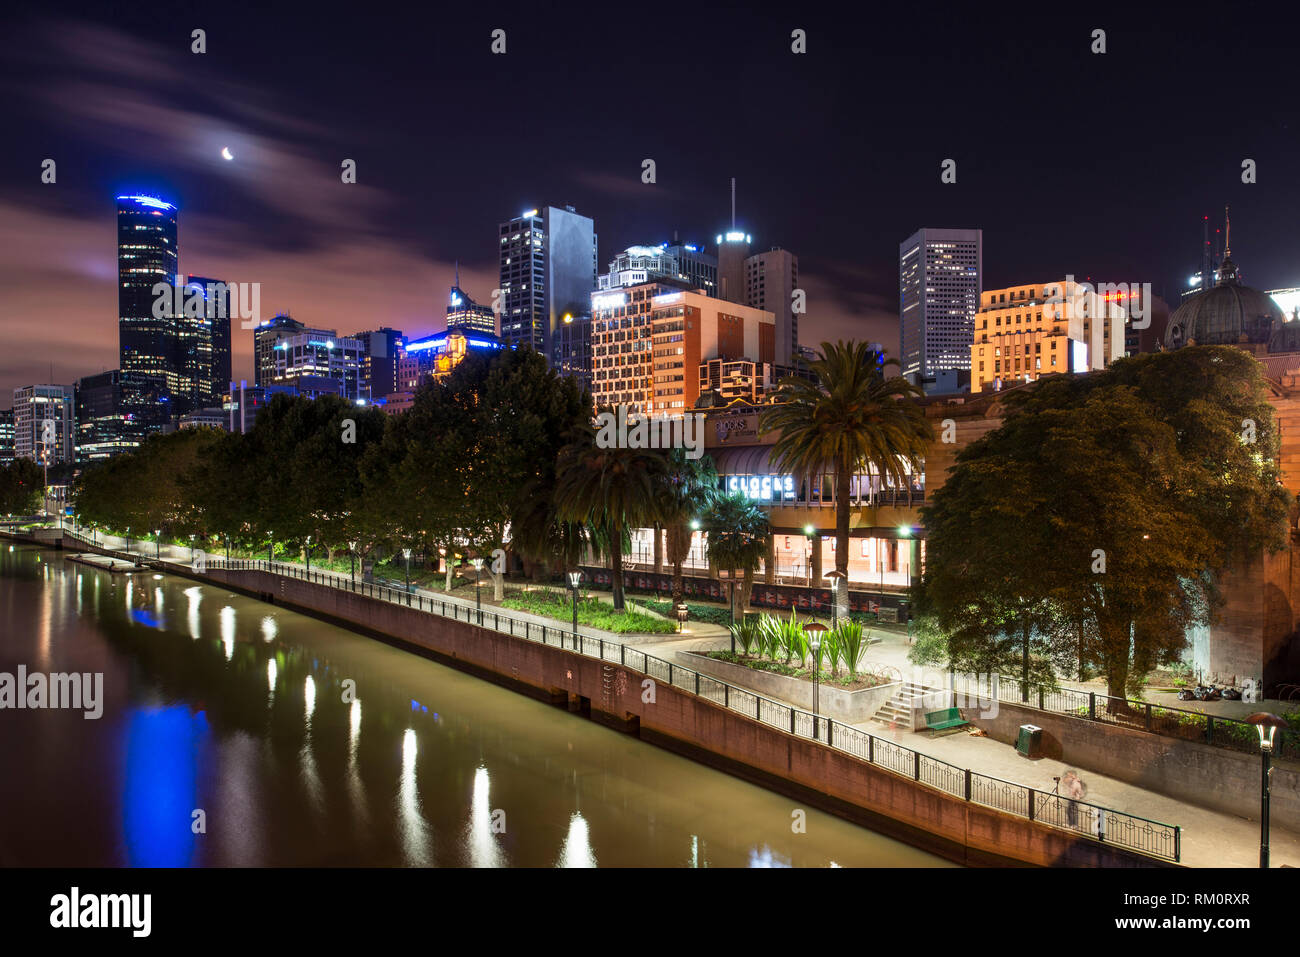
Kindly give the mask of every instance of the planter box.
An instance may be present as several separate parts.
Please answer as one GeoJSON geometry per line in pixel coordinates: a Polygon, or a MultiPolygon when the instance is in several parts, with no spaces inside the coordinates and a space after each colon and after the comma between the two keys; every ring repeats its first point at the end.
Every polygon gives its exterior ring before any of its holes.
{"type": "MultiPolygon", "coordinates": [[[[682,664],[701,673],[809,711],[813,710],[814,687],[812,681],[749,668],[687,651],[678,651],[675,656],[682,664]]],[[[880,686],[848,692],[832,685],[820,684],[818,694],[818,710],[821,715],[847,723],[856,723],[868,720],[899,690],[900,682],[891,682],[880,686]]]]}

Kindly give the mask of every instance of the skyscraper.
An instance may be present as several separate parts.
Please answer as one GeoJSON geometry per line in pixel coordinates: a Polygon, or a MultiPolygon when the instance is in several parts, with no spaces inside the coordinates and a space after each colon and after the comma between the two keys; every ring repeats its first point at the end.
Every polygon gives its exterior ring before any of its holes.
{"type": "Polygon", "coordinates": [[[0,467],[11,465],[14,458],[14,414],[12,409],[0,410],[0,467]]]}
{"type": "Polygon", "coordinates": [[[154,197],[127,195],[117,197],[119,288],[119,345],[125,417],[136,438],[165,426],[171,415],[171,404],[178,393],[190,399],[184,386],[185,375],[180,332],[171,307],[155,310],[155,284],[173,283],[178,275],[177,207],[154,197]]]}
{"type": "Polygon", "coordinates": [[[397,392],[397,364],[403,338],[402,332],[386,327],[375,330],[356,333],[351,337],[363,343],[362,374],[364,392],[373,400],[397,392]]]}
{"type": "Polygon", "coordinates": [[[457,266],[455,284],[450,290],[446,315],[446,326],[448,330],[459,329],[465,332],[485,333],[496,336],[499,330],[499,322],[491,307],[481,305],[468,296],[459,285],[459,271],[457,266]]]}
{"type": "Polygon", "coordinates": [[[73,386],[48,384],[38,384],[15,389],[13,393],[14,441],[15,456],[30,459],[50,467],[73,464],[75,460],[74,393],[73,386]]]}
{"type": "Polygon", "coordinates": [[[555,331],[567,315],[575,317],[588,314],[591,291],[596,287],[596,235],[592,219],[576,213],[571,205],[562,209],[551,207],[530,210],[499,226],[501,306],[500,337],[509,346],[529,345],[550,359],[555,331]]]}
{"type": "Polygon", "coordinates": [[[982,276],[982,230],[922,228],[900,244],[900,373],[912,383],[938,393],[956,391],[969,380],[971,348],[974,337],[975,314],[979,311],[982,276]]]}
{"type": "Polygon", "coordinates": [[[745,260],[746,305],[770,312],[775,316],[775,363],[780,366],[791,366],[798,354],[798,315],[793,310],[793,293],[799,284],[798,259],[794,254],[779,247],[773,247],[770,251],[753,254],[745,260]]]}
{"type": "Polygon", "coordinates": [[[110,457],[134,445],[124,431],[121,375],[119,370],[111,370],[99,374],[83,377],[75,382],[75,397],[76,459],[78,465],[110,457]]]}
{"type": "Polygon", "coordinates": [[[214,279],[191,275],[186,278],[186,296],[197,295],[202,297],[203,316],[197,319],[199,338],[195,349],[191,352],[193,368],[190,376],[195,390],[194,408],[204,408],[218,405],[231,379],[231,312],[230,291],[225,283],[214,279]]]}

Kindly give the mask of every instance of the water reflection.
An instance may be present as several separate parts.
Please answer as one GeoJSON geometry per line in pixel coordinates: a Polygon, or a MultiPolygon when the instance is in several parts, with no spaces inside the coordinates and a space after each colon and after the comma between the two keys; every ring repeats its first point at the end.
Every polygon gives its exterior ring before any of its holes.
{"type": "Polygon", "coordinates": [[[0,789],[0,860],[20,865],[186,865],[719,866],[931,865],[934,857],[810,810],[807,834],[790,834],[790,801],[582,719],[371,639],[211,586],[168,577],[155,581],[78,567],[25,547],[0,551],[0,658],[29,663],[48,659],[42,671],[104,671],[104,719],[92,722],[51,711],[8,712],[0,744],[0,766],[23,786],[0,789]],[[206,834],[191,831],[194,810],[206,811],[206,834]]]}

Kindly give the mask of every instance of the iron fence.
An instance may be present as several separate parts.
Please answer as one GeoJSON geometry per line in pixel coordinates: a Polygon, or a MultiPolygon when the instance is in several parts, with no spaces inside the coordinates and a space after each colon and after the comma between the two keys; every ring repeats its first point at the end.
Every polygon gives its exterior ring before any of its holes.
{"type": "Polygon", "coordinates": [[[573,633],[571,628],[548,626],[498,610],[478,611],[473,606],[357,580],[339,573],[310,571],[292,564],[262,560],[208,558],[208,568],[264,571],[335,587],[455,620],[469,621],[498,632],[554,646],[604,661],[618,661],[621,665],[798,737],[816,740],[866,762],[958,798],[1057,827],[1158,858],[1180,861],[1180,828],[1111,809],[1066,799],[959,767],[824,716],[816,715],[614,641],[573,633]]]}
{"type": "MultiPolygon", "coordinates": [[[[985,675],[954,675],[953,692],[988,701],[996,695],[998,701],[1099,722],[1119,727],[1198,742],[1245,753],[1258,753],[1259,737],[1255,726],[1243,720],[1147,702],[1066,688],[1048,689],[1032,686],[1025,695],[1018,679],[1000,675],[995,682],[985,675]]],[[[1300,759],[1300,730],[1278,730],[1273,753],[1279,757],[1300,759]]]]}

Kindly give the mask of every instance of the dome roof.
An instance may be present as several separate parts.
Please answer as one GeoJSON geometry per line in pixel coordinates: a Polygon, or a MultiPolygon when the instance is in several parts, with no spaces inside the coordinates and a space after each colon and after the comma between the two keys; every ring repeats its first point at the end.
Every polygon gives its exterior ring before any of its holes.
{"type": "Polygon", "coordinates": [[[1239,283],[1236,265],[1225,257],[1215,286],[1191,297],[1171,313],[1165,334],[1166,348],[1174,348],[1193,343],[1200,345],[1235,345],[1245,343],[1267,344],[1286,319],[1281,309],[1270,295],[1239,283]]]}

